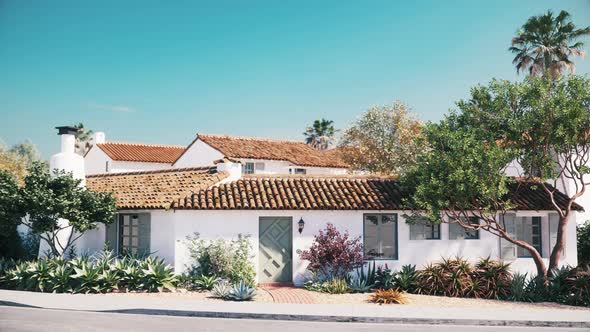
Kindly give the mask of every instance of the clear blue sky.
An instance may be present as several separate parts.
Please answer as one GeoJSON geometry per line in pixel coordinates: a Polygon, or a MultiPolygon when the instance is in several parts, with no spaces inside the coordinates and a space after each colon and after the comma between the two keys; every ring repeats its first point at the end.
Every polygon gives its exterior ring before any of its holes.
{"type": "MultiPolygon", "coordinates": [[[[408,103],[422,120],[439,120],[459,98],[466,98],[471,86],[489,81],[492,77],[519,80],[511,64],[512,56],[507,50],[512,36],[528,17],[549,10],[569,10],[578,26],[590,26],[590,0],[564,1],[308,1],[213,1],[206,3],[171,1],[62,1],[0,0],[0,137],[8,146],[28,138],[36,144],[46,158],[60,147],[54,126],[82,122],[92,129],[106,131],[107,139],[153,143],[188,144],[198,132],[300,139],[305,126],[321,116],[334,120],[337,127],[344,128],[369,107],[399,99],[408,103]]],[[[590,73],[590,59],[577,61],[577,73],[590,73]]]]}

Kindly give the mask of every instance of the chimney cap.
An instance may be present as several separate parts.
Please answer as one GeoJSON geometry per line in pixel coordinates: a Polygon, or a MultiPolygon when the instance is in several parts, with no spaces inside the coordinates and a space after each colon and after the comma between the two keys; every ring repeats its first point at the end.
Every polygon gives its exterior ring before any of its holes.
{"type": "Polygon", "coordinates": [[[58,135],[70,134],[73,135],[77,134],[79,130],[78,128],[71,126],[59,126],[54,128],[58,129],[58,135]]]}

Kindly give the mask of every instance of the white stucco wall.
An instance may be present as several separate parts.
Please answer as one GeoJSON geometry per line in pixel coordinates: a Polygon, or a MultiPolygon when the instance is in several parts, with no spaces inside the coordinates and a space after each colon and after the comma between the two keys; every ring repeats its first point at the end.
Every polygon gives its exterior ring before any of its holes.
{"type": "Polygon", "coordinates": [[[98,174],[102,174],[106,173],[106,162],[109,161],[109,169],[108,173],[114,173],[138,171],[148,171],[153,170],[168,169],[172,168],[172,164],[166,163],[138,162],[130,161],[114,161],[102,150],[98,146],[93,146],[84,159],[85,169],[87,175],[98,174]]]}
{"type": "Polygon", "coordinates": [[[205,143],[200,140],[196,140],[183,154],[174,164],[173,167],[180,168],[188,167],[211,166],[213,165],[213,161],[218,160],[224,157],[222,153],[205,143]]]}
{"type": "MultiPolygon", "coordinates": [[[[122,211],[122,213],[151,212],[151,230],[150,251],[174,267],[177,273],[182,273],[191,264],[186,245],[186,237],[198,232],[203,239],[222,238],[228,240],[237,238],[238,234],[251,235],[254,256],[252,262],[258,272],[258,223],[261,216],[287,216],[293,219],[293,282],[298,285],[302,284],[308,275],[306,271],[307,263],[299,259],[299,252],[309,247],[318,231],[325,228],[327,223],[333,223],[341,231],[348,230],[352,237],[363,237],[363,214],[368,213],[398,213],[398,260],[377,260],[377,265],[387,263],[390,268],[397,269],[406,264],[414,264],[419,268],[428,263],[438,261],[443,257],[460,256],[471,261],[488,256],[499,260],[500,244],[499,238],[485,231],[480,231],[480,240],[449,240],[449,224],[441,224],[441,240],[410,240],[410,226],[406,224],[401,211],[236,211],[218,211],[179,210],[175,211],[153,210],[150,211],[122,211]],[[297,223],[301,217],[306,222],[302,234],[298,233],[297,223]]],[[[97,230],[89,232],[78,242],[87,253],[101,250],[105,239],[105,231],[103,227],[97,230]]],[[[562,264],[577,265],[577,260],[575,223],[568,223],[566,250],[562,264]]],[[[547,212],[521,212],[518,216],[542,216],[542,236],[543,254],[547,263],[550,249],[547,212]]],[[[536,274],[536,268],[531,258],[520,258],[511,261],[513,270],[531,275],[536,274]]]]}
{"type": "Polygon", "coordinates": [[[112,159],[97,146],[93,146],[88,152],[84,158],[85,170],[86,174],[88,175],[105,173],[105,166],[107,161],[112,165],[112,159]]]}

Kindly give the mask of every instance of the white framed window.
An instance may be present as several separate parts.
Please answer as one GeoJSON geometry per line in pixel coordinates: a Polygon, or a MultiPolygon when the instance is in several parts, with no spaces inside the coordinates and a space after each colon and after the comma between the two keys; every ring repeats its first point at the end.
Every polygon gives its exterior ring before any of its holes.
{"type": "Polygon", "coordinates": [[[109,171],[109,161],[106,161],[105,166],[105,172],[108,173],[109,171]]]}
{"type": "Polygon", "coordinates": [[[397,260],[398,258],[397,214],[364,214],[363,227],[364,255],[365,259],[382,259],[397,260]]]}
{"type": "MultiPolygon", "coordinates": [[[[479,230],[475,230],[467,229],[463,228],[460,224],[452,221],[449,225],[449,240],[474,239],[479,239],[479,230]]],[[[461,220],[469,221],[469,224],[475,225],[479,224],[479,218],[475,217],[469,217],[466,219],[461,217],[461,220]]]]}
{"type": "Polygon", "coordinates": [[[125,214],[121,215],[119,235],[119,252],[124,254],[128,254],[137,255],[138,251],[139,239],[139,219],[138,215],[129,215],[125,214]]]}
{"type": "Polygon", "coordinates": [[[410,240],[440,240],[440,224],[431,222],[428,218],[424,217],[414,223],[410,224],[410,240]]]}
{"type": "Polygon", "coordinates": [[[306,169],[302,168],[294,168],[293,170],[293,174],[304,174],[302,175],[306,174],[306,169]]]}
{"type": "MultiPolygon", "coordinates": [[[[542,256],[542,225],[540,216],[534,216],[532,217],[523,217],[517,218],[516,227],[516,239],[530,243],[542,256]]],[[[529,251],[524,248],[517,246],[517,258],[524,258],[531,257],[529,251]]]]}
{"type": "Polygon", "coordinates": [[[246,162],[242,164],[242,173],[245,174],[254,174],[254,163],[252,162],[246,162]]]}

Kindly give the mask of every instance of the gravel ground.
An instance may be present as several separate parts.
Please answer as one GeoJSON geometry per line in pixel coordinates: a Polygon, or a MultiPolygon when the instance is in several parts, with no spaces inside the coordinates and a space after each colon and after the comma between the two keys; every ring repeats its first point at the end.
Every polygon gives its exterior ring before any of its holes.
{"type": "MultiPolygon", "coordinates": [[[[505,301],[467,298],[457,298],[433,296],[410,294],[406,294],[408,301],[404,306],[435,307],[445,308],[450,307],[459,308],[463,307],[467,308],[475,306],[479,308],[491,308],[489,309],[501,308],[505,310],[516,309],[557,309],[582,310],[590,312],[590,308],[569,306],[549,302],[539,303],[529,303],[505,301]]],[[[329,294],[307,291],[317,304],[372,304],[369,301],[370,294],[329,294]]],[[[209,301],[223,301],[212,296],[211,292],[207,291],[202,292],[179,290],[180,291],[158,293],[111,293],[97,296],[128,296],[131,294],[138,296],[159,297],[173,297],[179,299],[209,301]]],[[[270,294],[262,288],[258,288],[254,302],[272,303],[273,300],[270,294]]]]}
{"type": "MultiPolygon", "coordinates": [[[[501,308],[506,310],[515,309],[569,309],[590,311],[590,308],[569,306],[550,302],[536,303],[529,303],[494,300],[467,298],[458,298],[422,295],[410,294],[406,294],[408,301],[404,306],[435,307],[439,307],[443,308],[448,307],[471,307],[475,306],[479,308],[501,308]]],[[[369,303],[370,294],[327,294],[315,292],[310,292],[316,303],[332,304],[345,303],[358,304],[369,303]]]]}

